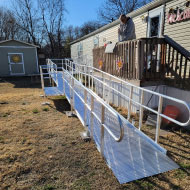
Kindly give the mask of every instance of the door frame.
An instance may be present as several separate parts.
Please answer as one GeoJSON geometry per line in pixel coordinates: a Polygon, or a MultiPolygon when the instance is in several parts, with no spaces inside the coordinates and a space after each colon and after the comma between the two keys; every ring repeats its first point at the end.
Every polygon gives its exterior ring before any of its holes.
{"type": "Polygon", "coordinates": [[[159,20],[160,24],[159,25],[159,29],[158,33],[159,33],[158,37],[161,37],[162,33],[163,26],[164,22],[164,5],[158,7],[157,8],[150,11],[149,10],[148,16],[147,33],[147,37],[150,37],[150,30],[151,18],[153,18],[157,16],[159,16],[159,20]]]}
{"type": "Polygon", "coordinates": [[[9,63],[10,75],[25,75],[25,69],[24,64],[23,53],[8,53],[8,59],[9,63]],[[14,63],[12,62],[11,62],[9,54],[10,55],[14,55],[12,54],[17,54],[21,55],[22,59],[22,62],[18,63],[16,63],[17,64],[24,66],[23,67],[23,73],[12,73],[12,70],[11,65],[14,65],[15,63],[14,63]]]}

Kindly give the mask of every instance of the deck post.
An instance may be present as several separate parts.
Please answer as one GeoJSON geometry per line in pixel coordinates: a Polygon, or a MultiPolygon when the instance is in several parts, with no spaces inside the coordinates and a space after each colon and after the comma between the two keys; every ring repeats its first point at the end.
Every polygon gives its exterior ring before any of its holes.
{"type": "Polygon", "coordinates": [[[101,142],[100,147],[101,145],[100,149],[101,155],[104,156],[104,127],[105,113],[105,109],[104,105],[101,105],[101,142]]]}
{"type": "Polygon", "coordinates": [[[159,98],[159,102],[158,111],[157,118],[156,133],[155,142],[158,143],[159,141],[160,129],[161,123],[161,119],[162,119],[160,115],[162,112],[163,101],[163,97],[161,95],[159,98]]]}

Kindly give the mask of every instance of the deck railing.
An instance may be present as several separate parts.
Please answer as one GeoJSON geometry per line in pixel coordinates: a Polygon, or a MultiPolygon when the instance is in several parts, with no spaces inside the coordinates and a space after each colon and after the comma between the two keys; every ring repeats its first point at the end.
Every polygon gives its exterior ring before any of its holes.
{"type": "Polygon", "coordinates": [[[143,38],[135,40],[118,43],[116,45],[113,53],[105,53],[105,47],[97,48],[93,50],[93,61],[94,67],[99,68],[104,71],[122,78],[124,79],[145,81],[158,80],[166,80],[171,79],[182,87],[188,83],[190,78],[190,53],[179,45],[167,37],[161,38],[143,38]],[[118,62],[121,62],[123,66],[119,69],[117,65],[118,62]],[[104,64],[99,65],[101,61],[104,64]]]}

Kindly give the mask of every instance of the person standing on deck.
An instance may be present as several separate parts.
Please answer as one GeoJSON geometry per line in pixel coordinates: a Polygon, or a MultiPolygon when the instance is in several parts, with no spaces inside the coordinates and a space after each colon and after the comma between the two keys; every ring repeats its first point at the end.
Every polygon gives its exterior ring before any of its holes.
{"type": "Polygon", "coordinates": [[[122,15],[121,15],[119,19],[120,19],[120,27],[118,29],[118,40],[119,42],[124,41],[131,40],[136,38],[135,31],[135,26],[133,21],[132,18],[128,17],[124,14],[122,15]]]}

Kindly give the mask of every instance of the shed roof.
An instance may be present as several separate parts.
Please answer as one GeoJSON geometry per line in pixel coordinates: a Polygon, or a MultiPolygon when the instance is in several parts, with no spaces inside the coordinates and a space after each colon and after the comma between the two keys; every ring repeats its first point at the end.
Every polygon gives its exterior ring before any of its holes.
{"type": "MultiPolygon", "coordinates": [[[[161,5],[170,1],[173,1],[171,0],[155,0],[151,2],[140,8],[136,10],[131,12],[132,13],[127,14],[127,16],[132,17],[132,18],[144,13],[161,5]]],[[[120,23],[119,19],[118,19],[113,22],[106,25],[96,30],[95,31],[88,34],[70,43],[71,45],[81,41],[82,40],[83,40],[87,38],[97,34],[108,29],[117,25],[120,23]]]]}
{"type": "Polygon", "coordinates": [[[39,48],[39,46],[25,42],[13,39],[9,39],[11,40],[6,40],[0,41],[0,45],[4,43],[10,42],[13,41],[20,43],[24,45],[31,46],[37,48],[39,48]]]}

